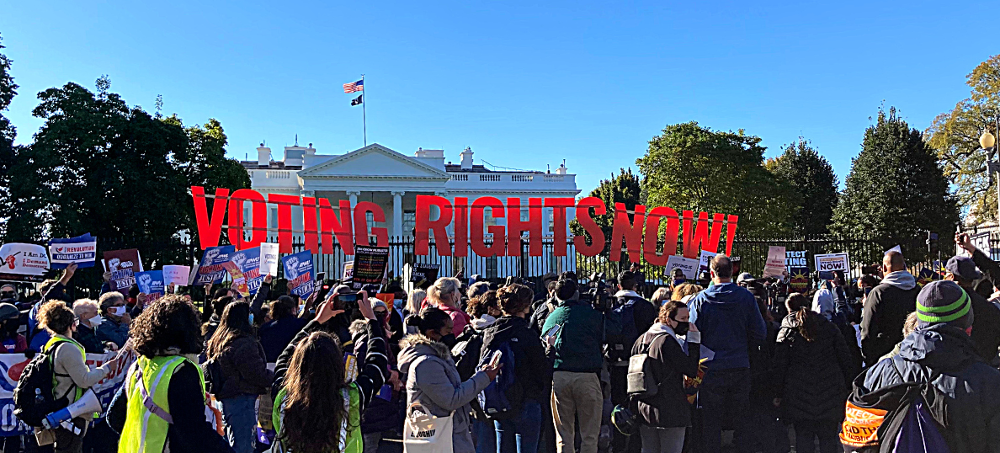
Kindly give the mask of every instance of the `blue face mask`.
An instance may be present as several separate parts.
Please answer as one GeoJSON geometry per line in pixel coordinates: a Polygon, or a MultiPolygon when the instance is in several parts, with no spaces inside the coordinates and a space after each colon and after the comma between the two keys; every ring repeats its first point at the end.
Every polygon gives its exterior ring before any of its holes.
{"type": "Polygon", "coordinates": [[[397,309],[402,309],[403,307],[403,299],[394,299],[393,304],[394,308],[397,309]]]}
{"type": "Polygon", "coordinates": [[[680,285],[686,283],[686,280],[684,279],[676,279],[678,280],[673,280],[673,286],[675,287],[680,285]]]}

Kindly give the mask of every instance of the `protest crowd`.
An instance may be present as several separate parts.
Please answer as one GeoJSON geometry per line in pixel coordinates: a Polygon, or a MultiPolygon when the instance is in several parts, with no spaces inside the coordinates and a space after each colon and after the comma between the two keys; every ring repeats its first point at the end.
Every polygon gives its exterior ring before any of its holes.
{"type": "Polygon", "coordinates": [[[446,277],[410,282],[412,291],[399,278],[359,289],[346,282],[319,280],[305,298],[289,282],[268,274],[250,297],[237,284],[167,285],[163,294],[145,294],[137,285],[115,292],[106,280],[97,300],[68,298],[77,265],[32,290],[15,283],[0,285],[0,335],[7,352],[31,358],[14,393],[16,413],[30,428],[24,435],[3,437],[3,452],[84,452],[493,453],[641,453],[720,452],[729,441],[738,452],[936,451],[965,452],[1000,451],[1000,265],[959,234],[955,243],[967,252],[946,261],[940,280],[918,284],[900,251],[887,251],[878,271],[850,281],[843,272],[813,277],[808,288],[794,293],[782,279],[735,275],[731,258],[717,254],[699,279],[688,279],[680,269],[668,270],[666,285],[652,285],[637,265],[613,277],[546,274],[538,281],[446,277]],[[108,405],[50,422],[57,409],[86,400],[91,389],[117,373],[123,377],[108,405]],[[107,354],[99,366],[88,366],[88,354],[107,354]],[[18,399],[24,386],[30,399],[18,399]]]}

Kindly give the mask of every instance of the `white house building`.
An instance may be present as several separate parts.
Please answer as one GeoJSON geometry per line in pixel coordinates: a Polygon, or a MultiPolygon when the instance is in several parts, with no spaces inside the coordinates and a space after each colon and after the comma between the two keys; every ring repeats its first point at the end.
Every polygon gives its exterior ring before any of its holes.
{"type": "MultiPolygon", "coordinates": [[[[522,218],[528,220],[528,198],[565,197],[574,198],[579,194],[573,174],[568,173],[564,161],[554,172],[530,171],[497,171],[474,163],[472,149],[466,148],[461,154],[459,163],[446,162],[443,150],[418,149],[411,157],[378,144],[374,144],[342,154],[319,155],[310,143],[308,147],[286,146],[280,160],[275,160],[270,148],[263,145],[257,148],[257,161],[243,161],[252,182],[252,188],[265,196],[272,193],[327,198],[335,208],[343,200],[349,200],[352,207],[359,201],[370,201],[380,206],[386,215],[385,224],[377,224],[369,218],[369,225],[388,228],[391,243],[412,237],[415,221],[416,195],[439,195],[454,201],[454,197],[467,197],[470,203],[479,197],[492,196],[506,202],[508,198],[520,198],[522,207],[522,218]]],[[[442,275],[450,271],[453,265],[465,271],[467,276],[475,273],[490,274],[500,263],[494,259],[482,270],[472,263],[442,263],[442,275]]],[[[552,236],[552,209],[543,208],[544,237],[552,236]]],[[[292,207],[293,230],[303,231],[301,207],[292,207]]],[[[268,228],[274,231],[277,227],[277,206],[269,205],[268,228]]],[[[492,219],[487,211],[486,225],[505,225],[505,218],[492,219]]],[[[418,257],[419,262],[438,262],[426,257],[418,257]]],[[[567,218],[574,218],[573,209],[568,209],[567,218]]],[[[295,233],[296,240],[301,241],[301,233],[295,233]]],[[[566,269],[551,259],[555,267],[566,269]]],[[[339,272],[334,268],[324,270],[335,273],[339,272]]]]}

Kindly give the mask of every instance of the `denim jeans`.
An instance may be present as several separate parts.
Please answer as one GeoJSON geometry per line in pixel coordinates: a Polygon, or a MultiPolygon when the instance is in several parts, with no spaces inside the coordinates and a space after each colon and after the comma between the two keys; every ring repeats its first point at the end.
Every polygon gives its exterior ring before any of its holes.
{"type": "MultiPolygon", "coordinates": [[[[681,453],[684,445],[686,428],[682,427],[668,428],[662,428],[652,427],[645,425],[640,425],[641,449],[641,453],[681,453]]],[[[639,439],[633,439],[634,442],[639,439]]]]}
{"type": "Polygon", "coordinates": [[[473,419],[473,428],[475,436],[476,446],[476,453],[497,453],[497,448],[496,440],[497,438],[493,421],[482,421],[473,419]]]}
{"type": "Polygon", "coordinates": [[[244,395],[220,400],[226,436],[228,441],[236,453],[253,453],[255,442],[256,413],[255,406],[257,395],[244,395]]]}
{"type": "Polygon", "coordinates": [[[753,450],[749,441],[750,419],[747,415],[749,410],[750,378],[749,368],[713,370],[710,366],[699,389],[699,401],[703,407],[702,414],[702,432],[703,436],[702,452],[721,452],[721,436],[723,419],[727,413],[733,415],[732,419],[735,425],[734,443],[740,453],[747,453],[753,450]]]}
{"type": "Polygon", "coordinates": [[[541,407],[539,402],[531,399],[525,399],[521,412],[514,419],[495,421],[496,438],[498,446],[498,453],[537,453],[541,424],[541,407]]]}

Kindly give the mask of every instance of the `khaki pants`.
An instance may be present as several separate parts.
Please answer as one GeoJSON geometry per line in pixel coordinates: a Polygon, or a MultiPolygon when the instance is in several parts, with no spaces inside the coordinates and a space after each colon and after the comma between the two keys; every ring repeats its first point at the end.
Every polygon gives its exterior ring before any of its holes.
{"type": "Polygon", "coordinates": [[[553,375],[553,386],[551,403],[556,433],[556,445],[558,453],[574,453],[576,418],[580,422],[581,444],[580,453],[596,453],[598,449],[598,442],[601,426],[603,402],[603,396],[599,378],[596,373],[580,373],[555,371],[553,375]]]}

